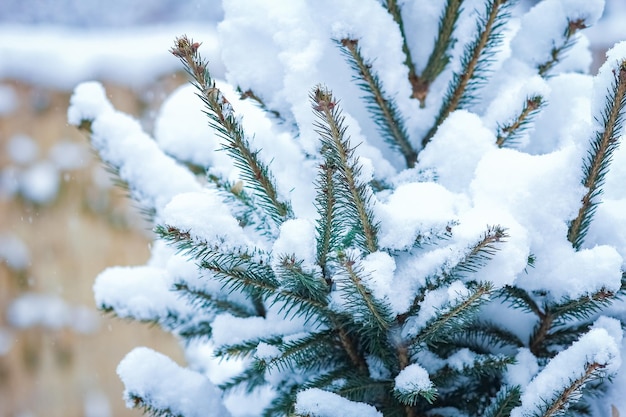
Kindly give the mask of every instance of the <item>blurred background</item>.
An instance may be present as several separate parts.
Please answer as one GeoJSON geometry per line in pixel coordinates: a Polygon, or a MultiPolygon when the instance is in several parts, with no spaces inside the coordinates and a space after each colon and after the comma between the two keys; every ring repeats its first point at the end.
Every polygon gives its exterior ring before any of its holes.
{"type": "MultiPolygon", "coordinates": [[[[65,121],[71,90],[81,81],[97,79],[104,83],[113,106],[138,118],[149,133],[162,101],[178,86],[188,81],[177,60],[167,52],[175,37],[184,33],[203,43],[202,51],[212,62],[214,75],[223,75],[215,28],[222,15],[220,0],[181,1],[177,0],[0,0],[0,417],[93,417],[138,416],[142,413],[126,409],[122,399],[123,388],[115,372],[118,363],[134,346],[149,346],[184,364],[183,352],[172,336],[154,327],[104,316],[95,307],[91,288],[95,277],[108,266],[143,264],[149,256],[150,230],[90,150],[87,139],[65,121]]],[[[605,15],[599,25],[587,31],[595,58],[592,71],[601,63],[605,50],[618,40],[626,38],[626,0],[608,0],[605,15]]]]}

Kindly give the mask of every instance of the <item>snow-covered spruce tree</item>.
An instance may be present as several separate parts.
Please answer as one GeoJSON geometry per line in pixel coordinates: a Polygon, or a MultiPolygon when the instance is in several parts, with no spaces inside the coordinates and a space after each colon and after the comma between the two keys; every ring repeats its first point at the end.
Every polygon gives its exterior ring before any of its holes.
{"type": "Polygon", "coordinates": [[[225,1],[225,19],[219,27],[228,83],[215,79],[201,54],[201,44],[184,36],[176,40],[171,52],[182,61],[194,84],[180,89],[164,104],[151,139],[133,119],[114,110],[99,83],[78,85],[69,108],[69,121],[87,131],[101,157],[128,187],[131,196],[153,223],[157,237],[147,266],[106,269],[95,282],[97,305],[119,316],[157,323],[184,340],[190,368],[184,370],[164,356],[144,347],[131,352],[118,367],[128,405],[158,416],[533,416],[626,414],[626,374],[621,364],[626,245],[626,150],[620,147],[626,92],[626,42],[613,47],[597,76],[585,75],[591,59],[583,30],[598,20],[604,7],[601,0],[544,0],[529,11],[509,0],[376,1],[372,0],[263,2],[225,1]]]}

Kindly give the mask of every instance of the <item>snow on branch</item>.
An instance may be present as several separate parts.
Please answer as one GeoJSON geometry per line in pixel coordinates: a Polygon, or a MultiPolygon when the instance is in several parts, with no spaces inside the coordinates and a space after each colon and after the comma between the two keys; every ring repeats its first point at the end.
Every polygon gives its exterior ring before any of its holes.
{"type": "Polygon", "coordinates": [[[167,357],[148,348],[143,347],[132,350],[120,363],[117,372],[125,386],[124,397],[129,408],[141,408],[155,416],[166,417],[231,417],[229,413],[221,402],[219,390],[204,376],[196,372],[180,367],[167,357]]]}
{"type": "Polygon", "coordinates": [[[145,211],[154,212],[158,215],[165,205],[177,194],[182,192],[199,191],[201,186],[190,171],[178,164],[161,150],[153,139],[142,131],[140,124],[129,116],[114,110],[107,98],[103,87],[98,82],[89,82],[77,86],[70,100],[70,106],[68,110],[68,122],[88,132],[92,144],[104,162],[113,169],[122,181],[128,185],[131,195],[145,211]]]}
{"type": "Polygon", "coordinates": [[[525,389],[521,399],[521,405],[512,411],[511,417],[534,416],[549,417],[559,415],[580,399],[585,386],[596,380],[607,378],[614,374],[620,367],[621,361],[619,346],[622,340],[616,340],[605,328],[594,328],[584,335],[569,348],[557,354],[546,366],[530,383],[525,389]]]}
{"type": "Polygon", "coordinates": [[[336,394],[328,392],[316,388],[312,388],[298,393],[296,405],[296,412],[298,416],[323,417],[335,417],[340,415],[343,417],[381,417],[384,415],[371,406],[367,404],[350,401],[336,394]]]}
{"type": "Polygon", "coordinates": [[[570,223],[568,234],[568,239],[577,250],[581,248],[599,202],[605,180],[614,152],[618,148],[623,131],[624,116],[624,109],[626,105],[626,57],[626,43],[621,43],[611,51],[609,60],[601,69],[597,77],[595,94],[600,96],[604,94],[603,107],[599,108],[598,102],[594,103],[594,117],[598,124],[595,134],[583,164],[584,177],[582,183],[588,189],[582,199],[582,203],[577,216],[570,223]],[[614,61],[614,55],[619,55],[619,59],[614,61]]]}

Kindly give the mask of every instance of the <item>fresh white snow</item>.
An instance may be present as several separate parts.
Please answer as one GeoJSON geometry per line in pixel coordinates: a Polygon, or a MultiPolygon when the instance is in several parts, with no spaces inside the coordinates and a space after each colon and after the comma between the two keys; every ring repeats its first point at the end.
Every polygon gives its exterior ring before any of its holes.
{"type": "MultiPolygon", "coordinates": [[[[373,295],[388,302],[396,315],[410,308],[414,292],[431,276],[445,272],[489,226],[502,225],[509,234],[494,257],[479,273],[497,287],[514,284],[529,291],[545,291],[549,300],[586,295],[601,289],[617,291],[626,261],[626,146],[617,150],[584,248],[575,252],[567,240],[567,222],[576,215],[583,192],[580,167],[620,60],[626,59],[626,42],[614,46],[596,78],[584,74],[592,61],[588,44],[610,46],[622,33],[625,8],[615,1],[606,3],[615,13],[592,29],[577,33],[565,59],[551,70],[555,77],[539,78],[533,68],[549,60],[553,46],[563,44],[568,19],[582,19],[591,26],[601,17],[604,0],[545,0],[504,29],[511,42],[496,52],[494,81],[480,90],[480,103],[452,113],[420,155],[417,168],[403,170],[402,159],[381,141],[347,65],[332,38],[357,38],[362,51],[405,117],[408,133],[415,146],[431,124],[465,44],[475,29],[471,19],[460,23],[450,65],[434,83],[424,109],[411,98],[397,26],[376,0],[268,2],[224,1],[225,20],[217,26],[172,24],[138,29],[92,30],[4,25],[0,28],[0,80],[14,78],[42,86],[69,89],[86,80],[112,81],[138,89],[182,67],[168,51],[175,36],[185,33],[202,43],[200,52],[211,61],[210,67],[259,158],[271,166],[281,199],[292,201],[295,217],[282,224],[276,241],[267,241],[255,231],[240,227],[221,195],[192,173],[181,162],[208,168],[210,173],[235,183],[240,173],[222,149],[223,140],[208,127],[201,103],[192,86],[181,87],[169,97],[158,113],[153,134],[144,132],[137,121],[113,109],[100,82],[81,83],[75,90],[67,116],[71,125],[91,120],[93,145],[106,162],[117,168],[141,207],[153,210],[159,223],[190,233],[194,241],[236,249],[250,244],[264,250],[263,259],[291,254],[307,268],[315,266],[315,180],[319,143],[308,95],[318,82],[332,89],[343,110],[348,134],[363,167],[362,179],[384,179],[397,188],[373,196],[381,250],[368,255],[359,262],[373,295]],[[541,95],[547,104],[513,149],[497,149],[494,132],[498,126],[512,121],[530,95],[541,95]],[[240,99],[237,89],[253,91],[277,115],[262,111],[253,101],[240,99]],[[393,252],[411,249],[417,239],[427,237],[436,242],[399,257],[393,252]],[[439,239],[449,226],[452,238],[439,239]],[[533,267],[527,265],[531,254],[536,260],[533,267]],[[47,65],[32,65],[33,57],[47,65]]],[[[170,288],[177,282],[220,295],[220,287],[210,275],[201,275],[195,263],[157,243],[147,266],[109,268],[98,277],[94,286],[97,304],[111,308],[120,316],[159,321],[173,311],[192,321],[192,308],[170,288]]],[[[186,416],[229,415],[218,400],[220,393],[207,378],[222,382],[227,371],[213,364],[209,353],[188,355],[193,372],[146,348],[131,351],[118,368],[132,407],[131,393],[146,396],[154,407],[166,405],[186,416]]],[[[520,349],[506,376],[507,382],[527,387],[515,415],[525,415],[544,394],[559,391],[568,380],[578,377],[589,360],[604,364],[605,375],[615,375],[616,387],[626,384],[626,371],[618,369],[624,345],[618,323],[602,317],[586,335],[542,369],[528,349],[520,349]]],[[[12,164],[0,171],[0,199],[21,195],[38,204],[50,203],[59,192],[61,172],[81,167],[85,150],[68,142],[42,156],[34,139],[19,135],[9,140],[6,150],[12,164]]],[[[221,313],[213,321],[214,343],[220,346],[267,335],[289,338],[310,330],[303,321],[282,319],[279,303],[270,308],[266,318],[240,318],[221,313]]],[[[444,0],[428,2],[401,1],[417,71],[424,68],[429,52],[422,39],[434,39],[444,0]]],[[[69,326],[68,307],[56,299],[33,298],[16,300],[10,316],[14,326],[69,326]]],[[[313,388],[298,394],[297,411],[318,416],[380,416],[376,409],[313,388]]],[[[427,292],[418,316],[407,323],[404,336],[414,335],[436,314],[468,293],[467,282],[459,278],[446,288],[427,292]]],[[[431,389],[428,372],[444,365],[438,357],[406,367],[395,380],[397,390],[431,389]]],[[[15,270],[23,270],[32,262],[27,249],[13,235],[0,235],[0,258],[15,270]]],[[[533,326],[527,315],[502,316],[502,306],[488,306],[485,311],[526,339],[533,326]]],[[[0,84],[0,114],[11,114],[20,105],[10,84],[0,84]]],[[[446,362],[457,369],[473,360],[468,351],[460,351],[446,362]]],[[[462,17],[473,16],[482,10],[482,1],[466,0],[462,17]]],[[[271,358],[279,352],[265,342],[256,349],[256,358],[271,358]]],[[[246,415],[236,395],[224,400],[233,415],[246,415]]],[[[614,387],[607,398],[626,414],[626,402],[614,387]]],[[[255,392],[259,404],[268,404],[272,391],[255,392]]],[[[11,348],[7,334],[0,342],[0,353],[11,348]]],[[[339,309],[346,301],[332,298],[339,309]]]]}

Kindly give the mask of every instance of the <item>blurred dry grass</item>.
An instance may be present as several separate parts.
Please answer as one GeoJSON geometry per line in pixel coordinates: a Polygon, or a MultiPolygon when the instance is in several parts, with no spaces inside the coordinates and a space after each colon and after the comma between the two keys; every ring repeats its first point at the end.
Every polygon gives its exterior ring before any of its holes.
{"type": "MultiPolygon", "coordinates": [[[[0,200],[0,233],[9,232],[19,237],[31,251],[31,263],[25,271],[14,271],[0,261],[0,329],[8,327],[6,312],[11,300],[25,291],[58,295],[70,305],[85,305],[95,310],[92,287],[95,276],[108,266],[143,264],[149,255],[149,240],[139,217],[128,216],[128,205],[123,191],[116,188],[102,189],[94,185],[93,170],[99,163],[94,155],[87,151],[88,162],[85,167],[65,174],[56,200],[50,204],[40,206],[19,198],[0,200]]],[[[135,346],[150,346],[182,363],[182,351],[171,335],[145,325],[102,316],[98,332],[91,334],[81,334],[68,329],[57,330],[38,328],[12,331],[14,342],[6,355],[0,354],[0,417],[36,416],[55,417],[80,417],[140,416],[141,412],[126,410],[121,397],[123,389],[115,370],[120,360],[135,346]],[[106,414],[106,404],[105,396],[111,412],[106,414]]],[[[43,155],[60,139],[86,144],[86,137],[65,122],[70,93],[44,90],[15,82],[7,82],[17,92],[18,108],[8,116],[0,116],[0,169],[11,163],[5,151],[8,140],[16,134],[25,134],[36,140],[43,155]]],[[[140,96],[129,89],[110,85],[106,86],[111,100],[117,108],[137,116],[151,111],[166,94],[183,81],[183,76],[164,79],[140,96]]]]}

